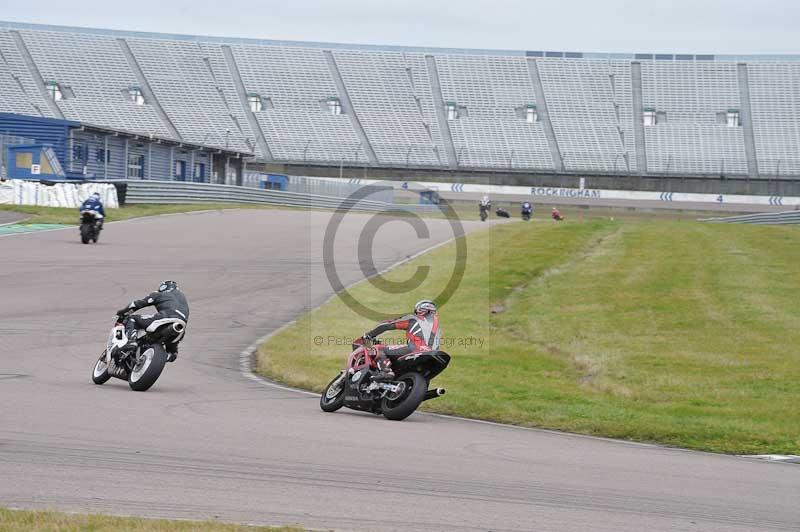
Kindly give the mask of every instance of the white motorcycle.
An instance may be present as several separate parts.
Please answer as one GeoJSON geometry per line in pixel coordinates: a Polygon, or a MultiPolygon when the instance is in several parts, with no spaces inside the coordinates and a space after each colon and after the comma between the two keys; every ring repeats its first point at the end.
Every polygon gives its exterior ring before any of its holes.
{"type": "Polygon", "coordinates": [[[166,341],[180,341],[185,333],[186,322],[178,318],[159,319],[146,329],[136,330],[137,347],[134,351],[128,345],[130,340],[126,333],[124,323],[127,315],[118,318],[108,337],[106,347],[93,368],[92,379],[94,383],[100,385],[106,382],[112,377],[128,381],[130,388],[136,391],[146,391],[154,384],[161,374],[167,362],[168,356],[165,346],[166,341]]]}

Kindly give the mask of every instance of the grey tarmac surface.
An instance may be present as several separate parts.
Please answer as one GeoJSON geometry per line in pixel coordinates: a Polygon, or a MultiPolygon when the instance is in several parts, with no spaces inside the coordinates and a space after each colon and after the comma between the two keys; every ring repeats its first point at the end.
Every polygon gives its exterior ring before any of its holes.
{"type": "MultiPolygon", "coordinates": [[[[331,294],[320,265],[320,244],[329,213],[267,210],[180,215],[107,224],[99,245],[80,245],[76,229],[0,238],[0,506],[177,518],[208,518],[250,523],[301,524],[312,528],[363,531],[721,531],[798,530],[800,526],[800,470],[797,466],[471,422],[418,413],[402,423],[348,411],[326,414],[319,410],[317,397],[260,384],[241,375],[239,353],[262,335],[323,302],[331,294]],[[148,393],[133,393],[125,382],[113,379],[103,386],[92,385],[89,372],[102,349],[115,309],[153,289],[161,278],[178,278],[192,301],[192,317],[180,356],[148,393]]],[[[376,264],[382,268],[451,235],[445,221],[430,221],[431,240],[418,240],[407,225],[396,221],[380,229],[376,264]]],[[[346,282],[362,277],[354,256],[358,233],[369,216],[346,217],[337,242],[337,266],[346,282]]]]}
{"type": "Polygon", "coordinates": [[[4,225],[18,222],[24,220],[30,216],[25,214],[14,212],[4,211],[0,210],[0,225],[4,225]]]}

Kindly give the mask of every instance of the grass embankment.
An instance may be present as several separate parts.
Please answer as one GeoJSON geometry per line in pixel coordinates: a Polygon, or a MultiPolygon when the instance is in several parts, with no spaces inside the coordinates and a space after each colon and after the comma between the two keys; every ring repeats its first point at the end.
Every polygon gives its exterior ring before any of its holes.
{"type": "MultiPolygon", "coordinates": [[[[448,395],[424,404],[427,410],[510,423],[730,453],[800,453],[800,306],[796,305],[800,276],[800,233],[796,228],[719,225],[674,221],[594,221],[583,223],[505,224],[469,236],[467,274],[451,301],[441,309],[446,348],[454,356],[450,368],[434,382],[449,389],[448,395]]],[[[354,314],[337,299],[307,315],[259,348],[258,371],[291,385],[320,390],[343,364],[349,349],[347,341],[328,336],[358,336],[373,323],[354,314]]],[[[351,290],[358,300],[393,313],[406,312],[418,298],[439,292],[450,276],[453,245],[444,247],[390,273],[389,279],[407,279],[422,262],[433,266],[431,276],[413,293],[388,296],[366,282],[351,290]]]]}
{"type": "MultiPolygon", "coordinates": [[[[254,208],[271,208],[267,205],[227,204],[221,203],[219,204],[136,205],[125,206],[118,209],[106,209],[107,221],[111,222],[147,216],[208,210],[254,208]]],[[[79,225],[78,208],[70,208],[11,205],[0,205],[0,210],[21,213],[30,217],[20,223],[32,224],[64,224],[79,225]]]]}
{"type": "Polygon", "coordinates": [[[191,531],[212,532],[301,532],[305,529],[291,527],[257,527],[225,524],[209,521],[178,521],[115,517],[99,515],[88,515],[68,514],[59,512],[10,510],[0,508],[0,530],[11,532],[33,531],[42,532],[75,532],[109,530],[122,530],[136,532],[187,532],[191,531]]]}

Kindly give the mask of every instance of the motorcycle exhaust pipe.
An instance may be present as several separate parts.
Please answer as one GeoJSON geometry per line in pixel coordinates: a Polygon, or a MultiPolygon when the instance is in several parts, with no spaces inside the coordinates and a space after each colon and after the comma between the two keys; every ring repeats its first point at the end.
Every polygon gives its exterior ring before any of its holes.
{"type": "Polygon", "coordinates": [[[423,401],[428,400],[439,397],[445,395],[446,391],[444,388],[435,388],[437,389],[428,390],[425,395],[423,401]]]}

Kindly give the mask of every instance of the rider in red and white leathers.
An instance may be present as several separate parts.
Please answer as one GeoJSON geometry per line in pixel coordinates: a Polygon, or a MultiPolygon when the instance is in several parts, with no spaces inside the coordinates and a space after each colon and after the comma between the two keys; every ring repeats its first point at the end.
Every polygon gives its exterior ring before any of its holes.
{"type": "Polygon", "coordinates": [[[407,344],[403,346],[392,346],[380,345],[376,346],[377,356],[377,363],[381,373],[376,380],[392,380],[396,377],[391,369],[390,356],[400,356],[421,351],[429,351],[438,349],[441,337],[441,332],[436,305],[431,300],[422,300],[416,304],[413,313],[394,320],[390,320],[379,324],[373,329],[364,334],[364,338],[375,339],[378,335],[391,330],[405,330],[407,344]]]}

